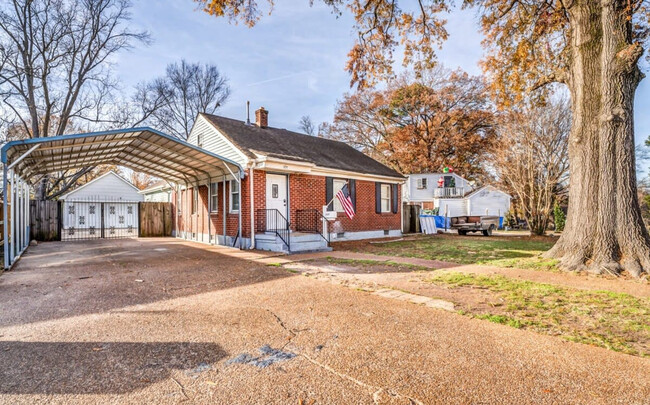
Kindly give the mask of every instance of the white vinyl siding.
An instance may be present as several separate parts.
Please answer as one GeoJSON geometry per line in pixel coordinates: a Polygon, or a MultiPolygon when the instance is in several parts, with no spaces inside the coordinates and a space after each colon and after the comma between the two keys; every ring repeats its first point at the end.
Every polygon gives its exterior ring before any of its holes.
{"type": "Polygon", "coordinates": [[[113,172],[110,172],[65,195],[62,199],[69,200],[78,200],[115,201],[119,200],[124,201],[143,201],[144,198],[134,186],[113,172]]]}
{"type": "Polygon", "coordinates": [[[218,212],[218,195],[219,183],[211,183],[210,188],[210,212],[214,213],[218,212]]]}
{"type": "Polygon", "coordinates": [[[407,182],[403,188],[403,197],[405,201],[410,202],[432,201],[435,196],[434,195],[438,187],[438,181],[440,177],[449,176],[453,176],[456,188],[462,189],[464,194],[469,193],[473,188],[467,180],[454,173],[429,173],[425,174],[409,174],[407,182]],[[425,187],[420,187],[421,181],[426,183],[425,187]]]}
{"type": "Polygon", "coordinates": [[[450,199],[434,199],[434,207],[439,208],[439,215],[444,216],[446,213],[448,217],[463,216],[467,215],[467,208],[466,199],[458,198],[454,198],[450,199]]]}
{"type": "Polygon", "coordinates": [[[344,212],[344,209],[339,200],[336,196],[337,194],[343,187],[346,183],[346,180],[340,179],[333,179],[333,194],[332,192],[333,200],[333,205],[334,211],[339,212],[344,212]]]}
{"type": "Polygon", "coordinates": [[[510,196],[507,194],[497,189],[490,186],[488,186],[478,191],[467,198],[467,209],[468,215],[494,215],[505,216],[505,214],[510,208],[510,196]]]}
{"type": "Polygon", "coordinates": [[[381,187],[381,212],[383,213],[387,213],[391,212],[391,185],[387,184],[382,184],[381,187]]]}
{"type": "Polygon", "coordinates": [[[230,211],[231,213],[235,213],[239,211],[240,207],[240,200],[239,183],[236,181],[232,180],[231,182],[230,180],[230,211]]]}
{"type": "MultiPolygon", "coordinates": [[[[240,151],[229,141],[213,126],[203,116],[199,116],[196,121],[192,129],[188,138],[188,143],[198,146],[199,136],[201,133],[201,148],[225,158],[232,160],[243,166],[247,163],[247,157],[240,151]]],[[[233,171],[236,169],[232,167],[233,171]]]]}

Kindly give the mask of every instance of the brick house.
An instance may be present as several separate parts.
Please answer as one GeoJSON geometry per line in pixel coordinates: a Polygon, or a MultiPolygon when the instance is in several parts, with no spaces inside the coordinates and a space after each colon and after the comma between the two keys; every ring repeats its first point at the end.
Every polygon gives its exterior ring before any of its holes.
{"type": "Polygon", "coordinates": [[[298,251],[327,249],[327,240],[349,240],[401,235],[401,186],[405,179],[401,174],[341,142],[297,133],[268,126],[268,112],[262,107],[255,112],[255,124],[207,114],[199,114],[187,142],[241,165],[241,175],[227,173],[204,184],[189,184],[174,191],[171,198],[178,207],[176,229],[179,237],[202,242],[278,251],[298,251]],[[345,214],[335,194],[347,183],[356,214],[351,221],[345,214]]]}

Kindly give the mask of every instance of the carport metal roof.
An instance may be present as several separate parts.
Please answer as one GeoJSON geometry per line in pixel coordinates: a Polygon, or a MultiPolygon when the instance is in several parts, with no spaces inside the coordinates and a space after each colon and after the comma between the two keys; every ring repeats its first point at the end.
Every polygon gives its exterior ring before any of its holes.
{"type": "Polygon", "coordinates": [[[235,177],[242,173],[242,168],[238,163],[207,151],[151,128],[143,127],[53,137],[11,141],[2,147],[2,163],[27,182],[36,181],[36,177],[47,173],[103,164],[114,164],[127,167],[135,171],[146,173],[172,182],[190,184],[203,183],[220,176],[229,174],[235,177]]]}
{"type": "MultiPolygon", "coordinates": [[[[1,150],[1,159],[3,166],[3,213],[4,267],[9,268],[29,245],[29,184],[34,184],[41,176],[52,172],[105,164],[115,164],[152,175],[178,184],[195,185],[210,183],[230,174],[238,183],[244,175],[243,168],[236,162],[207,151],[151,128],[142,127],[116,130],[13,141],[6,143],[1,150]]],[[[241,210],[238,215],[239,229],[243,228],[241,210]]],[[[237,238],[241,249],[241,238],[237,238]]],[[[224,215],[224,236],[226,223],[224,215]]]]}

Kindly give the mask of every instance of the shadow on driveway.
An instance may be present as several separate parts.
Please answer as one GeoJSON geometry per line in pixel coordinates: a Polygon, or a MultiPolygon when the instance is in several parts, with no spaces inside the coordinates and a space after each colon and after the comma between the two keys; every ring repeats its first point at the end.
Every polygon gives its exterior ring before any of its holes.
{"type": "Polygon", "coordinates": [[[129,306],[254,284],[293,276],[284,270],[271,267],[232,255],[221,254],[225,248],[218,248],[171,238],[143,238],[136,239],[80,241],[72,242],[47,242],[31,247],[12,270],[0,275],[0,327],[64,318],[92,313],[101,313],[129,306]]]}
{"type": "Polygon", "coordinates": [[[0,394],[122,394],[141,389],[149,385],[169,378],[171,370],[185,370],[189,374],[208,369],[215,363],[227,356],[219,345],[210,343],[170,342],[138,343],[124,342],[34,342],[0,341],[0,394]]]}

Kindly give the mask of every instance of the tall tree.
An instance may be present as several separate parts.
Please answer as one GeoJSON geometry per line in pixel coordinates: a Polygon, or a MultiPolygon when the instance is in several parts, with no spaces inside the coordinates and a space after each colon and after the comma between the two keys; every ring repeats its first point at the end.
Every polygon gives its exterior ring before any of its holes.
{"type": "MultiPolygon", "coordinates": [[[[638,202],[635,171],[633,115],[634,94],[643,76],[638,63],[646,52],[650,30],[650,0],[419,0],[412,2],[393,0],[322,0],[339,13],[344,7],[354,16],[359,37],[349,55],[348,66],[353,83],[363,87],[372,80],[392,74],[393,54],[401,43],[404,47],[404,62],[421,71],[435,63],[435,47],[447,37],[441,14],[454,5],[477,8],[481,15],[481,25],[486,38],[484,44],[488,51],[484,66],[491,76],[494,90],[505,103],[521,98],[522,93],[555,82],[564,83],[570,89],[573,112],[569,151],[571,170],[569,206],[566,228],[558,242],[546,255],[560,260],[565,270],[587,269],[597,273],[625,270],[637,276],[650,270],[650,237],[643,224],[638,202]],[[404,11],[407,3],[416,6],[404,11]]],[[[221,0],[195,0],[204,5],[206,11],[217,16],[227,16],[253,25],[261,16],[257,1],[221,0]]]]}
{"type": "MultiPolygon", "coordinates": [[[[111,76],[110,57],[122,50],[127,49],[135,42],[147,42],[148,34],[128,29],[130,1],[125,0],[9,0],[0,4],[0,96],[3,102],[2,120],[6,126],[19,126],[24,137],[34,138],[64,135],[74,127],[91,127],[102,123],[111,94],[116,87],[116,82],[111,76]]],[[[58,173],[53,176],[44,176],[36,196],[42,199],[52,190],[61,190],[74,184],[93,168],[58,173]]]]}
{"type": "Polygon", "coordinates": [[[148,117],[144,121],[183,140],[187,139],[198,113],[213,113],[229,98],[230,90],[226,78],[221,74],[216,66],[211,64],[189,63],[183,60],[179,63],[173,63],[168,65],[164,76],[147,83],[141,84],[135,97],[135,101],[143,111],[142,115],[148,117]]]}
{"type": "Polygon", "coordinates": [[[299,122],[299,129],[304,133],[310,135],[315,135],[316,128],[310,116],[306,115],[302,116],[299,122]]]}
{"type": "Polygon", "coordinates": [[[565,195],[568,183],[569,168],[568,155],[568,142],[571,125],[571,114],[569,102],[564,99],[555,99],[543,106],[535,105],[522,108],[500,116],[498,128],[499,137],[490,160],[497,178],[503,187],[516,197],[514,202],[526,220],[532,233],[539,235],[544,234],[553,215],[553,209],[558,200],[565,195]]]}
{"type": "Polygon", "coordinates": [[[494,139],[494,112],[481,79],[459,71],[451,72],[440,68],[426,74],[420,80],[400,79],[390,84],[387,90],[364,90],[347,96],[338,106],[330,136],[350,144],[405,173],[416,173],[441,170],[444,166],[450,166],[469,178],[477,179],[486,176],[483,161],[494,139]]]}

